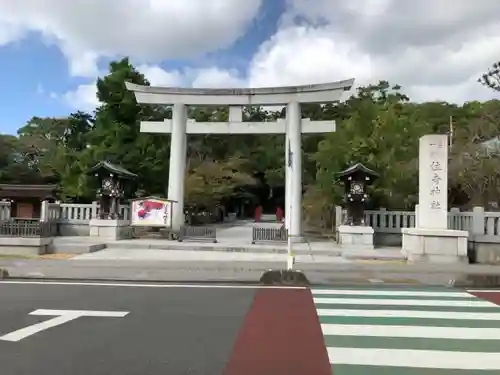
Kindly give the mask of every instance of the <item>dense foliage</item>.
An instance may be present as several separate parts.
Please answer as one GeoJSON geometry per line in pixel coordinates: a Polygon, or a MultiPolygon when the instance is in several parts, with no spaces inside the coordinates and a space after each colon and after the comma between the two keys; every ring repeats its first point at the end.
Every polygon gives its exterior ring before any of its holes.
{"type": "MultiPolygon", "coordinates": [[[[337,132],[324,135],[303,135],[305,202],[306,219],[326,226],[331,219],[332,207],[340,202],[341,187],[334,181],[336,172],[359,160],[382,175],[374,188],[373,205],[399,209],[410,208],[417,202],[418,166],[418,141],[420,136],[430,133],[452,133],[449,174],[450,200],[457,205],[483,204],[499,200],[500,162],[497,151],[500,119],[500,101],[470,102],[460,105],[442,102],[412,103],[399,86],[384,81],[361,88],[343,103],[336,105],[302,105],[302,115],[315,120],[337,120],[337,132]]],[[[143,194],[166,195],[170,136],[139,133],[139,123],[143,120],[161,121],[172,116],[168,107],[137,105],[133,94],[125,89],[124,81],[148,85],[146,78],[131,66],[127,58],[110,64],[109,74],[97,81],[97,96],[101,103],[93,114],[78,112],[64,118],[33,118],[18,131],[18,136],[0,135],[0,182],[40,183],[53,182],[60,184],[61,198],[65,200],[86,201],[93,199],[93,192],[85,171],[103,158],[118,163],[141,177],[135,188],[143,194]]],[[[210,207],[225,203],[232,197],[243,196],[258,200],[260,195],[248,186],[282,187],[284,183],[284,136],[228,136],[208,135],[204,136],[189,136],[186,187],[186,203],[210,207]]],[[[228,116],[228,108],[190,108],[189,116],[199,121],[225,121],[228,116]]],[[[252,107],[244,110],[245,121],[270,121],[285,116],[285,111],[271,112],[252,107]]],[[[498,90],[498,63],[479,80],[494,90],[498,90]]]]}

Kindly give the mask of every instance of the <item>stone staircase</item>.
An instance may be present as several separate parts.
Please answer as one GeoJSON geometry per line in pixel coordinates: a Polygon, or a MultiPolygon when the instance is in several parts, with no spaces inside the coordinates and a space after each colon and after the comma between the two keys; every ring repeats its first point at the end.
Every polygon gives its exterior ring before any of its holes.
{"type": "Polygon", "coordinates": [[[106,243],[101,240],[95,238],[84,236],[76,236],[74,237],[54,237],[52,244],[48,248],[48,252],[54,254],[58,254],[62,253],[67,254],[80,254],[89,253],[101,250],[107,247],[106,243]]]}

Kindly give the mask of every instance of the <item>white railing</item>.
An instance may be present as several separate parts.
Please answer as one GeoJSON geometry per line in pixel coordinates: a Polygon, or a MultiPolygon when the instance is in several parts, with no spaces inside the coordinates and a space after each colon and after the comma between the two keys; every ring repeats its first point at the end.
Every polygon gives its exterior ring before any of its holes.
{"type": "MultiPolygon", "coordinates": [[[[87,223],[93,218],[97,218],[99,214],[100,209],[98,201],[90,204],[63,203],[59,204],[60,208],[60,213],[58,221],[63,222],[67,222],[78,223],[82,224],[87,223]]],[[[129,220],[130,212],[130,207],[127,205],[121,205],[119,206],[121,217],[129,220]]]]}
{"type": "Polygon", "coordinates": [[[47,208],[47,217],[48,221],[58,221],[60,217],[60,203],[48,203],[47,208]]]}
{"type": "MultiPolygon", "coordinates": [[[[448,228],[450,229],[467,231],[476,236],[500,236],[500,212],[485,212],[483,207],[474,207],[473,211],[463,212],[456,208],[452,208],[448,214],[448,228]]],[[[415,227],[416,216],[414,211],[389,211],[382,207],[380,210],[369,210],[365,211],[365,223],[373,228],[377,233],[389,233],[400,234],[402,228],[415,227]]],[[[337,226],[344,222],[347,212],[340,207],[336,205],[336,214],[337,226]]]]}
{"type": "Polygon", "coordinates": [[[485,224],[484,230],[485,228],[485,235],[496,235],[496,236],[500,235],[500,213],[498,212],[487,212],[486,211],[485,216],[484,220],[485,224]]]}
{"type": "Polygon", "coordinates": [[[401,233],[401,228],[415,227],[415,213],[412,211],[388,211],[384,208],[377,210],[369,210],[365,211],[365,224],[371,226],[379,232],[394,233],[401,233]]]}
{"type": "Polygon", "coordinates": [[[98,205],[96,201],[91,204],[62,203],[60,205],[60,214],[59,221],[64,222],[85,223],[90,221],[92,217],[97,217],[98,209],[98,205]],[[95,211],[95,214],[92,212],[95,211]]]}
{"type": "Polygon", "coordinates": [[[11,208],[11,204],[10,202],[0,201],[0,222],[4,221],[8,221],[10,218],[11,208]]]}

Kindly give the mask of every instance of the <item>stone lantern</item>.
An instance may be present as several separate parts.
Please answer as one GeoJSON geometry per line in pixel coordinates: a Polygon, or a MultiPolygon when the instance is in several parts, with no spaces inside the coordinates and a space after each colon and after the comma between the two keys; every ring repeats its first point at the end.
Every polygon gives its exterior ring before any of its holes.
{"type": "Polygon", "coordinates": [[[369,198],[369,195],[367,191],[367,186],[371,184],[378,176],[376,172],[368,168],[360,163],[358,163],[353,165],[345,170],[338,173],[339,179],[344,183],[345,191],[344,200],[347,210],[347,215],[346,219],[342,224],[358,226],[361,225],[365,225],[364,220],[364,208],[369,198]]]}
{"type": "Polygon", "coordinates": [[[97,198],[100,203],[100,210],[98,218],[102,220],[108,219],[110,220],[123,219],[120,214],[119,206],[120,200],[124,198],[124,191],[123,191],[126,181],[137,177],[137,175],[118,165],[113,164],[107,160],[100,162],[90,169],[88,173],[98,178],[99,182],[99,187],[96,194],[97,198]]]}
{"type": "Polygon", "coordinates": [[[91,237],[98,237],[108,240],[116,240],[131,237],[131,230],[129,217],[125,218],[120,214],[120,200],[124,198],[124,188],[127,181],[136,178],[137,175],[120,166],[107,161],[102,161],[89,170],[88,174],[97,177],[99,181],[99,187],[97,191],[97,198],[100,204],[99,216],[91,218],[89,226],[89,233],[91,237]]]}
{"type": "Polygon", "coordinates": [[[337,176],[344,184],[345,188],[344,201],[347,211],[347,215],[337,230],[337,241],[342,245],[368,248],[373,249],[373,236],[374,232],[373,228],[365,225],[364,216],[365,205],[369,198],[367,187],[379,176],[376,172],[368,168],[359,162],[344,170],[338,173],[337,176]]]}

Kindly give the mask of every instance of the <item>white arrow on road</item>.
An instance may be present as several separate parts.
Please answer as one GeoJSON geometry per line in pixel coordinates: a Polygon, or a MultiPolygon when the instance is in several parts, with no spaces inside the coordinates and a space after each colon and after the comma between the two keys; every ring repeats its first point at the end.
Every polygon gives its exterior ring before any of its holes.
{"type": "Polygon", "coordinates": [[[0,340],[14,342],[20,341],[25,338],[42,331],[65,323],[76,319],[80,317],[88,316],[93,317],[125,317],[130,312],[110,311],[96,311],[74,310],[61,310],[39,309],[30,313],[29,315],[48,316],[55,316],[55,317],[46,321],[34,324],[7,334],[3,336],[0,336],[0,340]]]}

